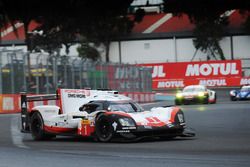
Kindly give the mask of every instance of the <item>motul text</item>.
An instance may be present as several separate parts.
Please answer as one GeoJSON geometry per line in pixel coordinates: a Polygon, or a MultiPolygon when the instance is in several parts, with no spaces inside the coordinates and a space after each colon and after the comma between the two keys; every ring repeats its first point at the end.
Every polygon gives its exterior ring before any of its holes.
{"type": "Polygon", "coordinates": [[[210,75],[217,76],[236,75],[239,74],[239,69],[238,71],[236,67],[236,63],[212,63],[208,64],[189,64],[187,67],[186,71],[185,76],[208,76],[210,75]]]}

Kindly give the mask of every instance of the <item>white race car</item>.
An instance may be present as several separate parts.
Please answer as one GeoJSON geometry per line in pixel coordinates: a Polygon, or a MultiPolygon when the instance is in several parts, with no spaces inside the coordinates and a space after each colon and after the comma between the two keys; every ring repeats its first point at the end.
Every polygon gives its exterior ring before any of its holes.
{"type": "Polygon", "coordinates": [[[147,111],[143,110],[140,106],[128,97],[121,95],[116,91],[89,90],[81,89],[59,89],[55,95],[44,95],[28,96],[25,94],[21,94],[21,102],[22,110],[21,114],[22,122],[22,132],[30,132],[35,140],[40,140],[52,138],[58,135],[70,135],[86,137],[93,137],[99,141],[106,142],[117,136],[121,136],[127,138],[137,138],[147,136],[174,137],[178,136],[189,137],[196,135],[192,130],[187,131],[183,111],[177,107],[157,107],[147,111]],[[28,110],[28,103],[33,103],[37,101],[42,101],[44,105],[36,106],[28,110]],[[49,105],[52,100],[56,101],[58,105],[49,105]]]}
{"type": "Polygon", "coordinates": [[[209,89],[202,85],[189,85],[184,88],[183,91],[177,93],[175,99],[175,104],[178,105],[184,104],[197,103],[202,103],[206,104],[211,103],[216,103],[217,98],[216,93],[215,91],[209,89]]]}

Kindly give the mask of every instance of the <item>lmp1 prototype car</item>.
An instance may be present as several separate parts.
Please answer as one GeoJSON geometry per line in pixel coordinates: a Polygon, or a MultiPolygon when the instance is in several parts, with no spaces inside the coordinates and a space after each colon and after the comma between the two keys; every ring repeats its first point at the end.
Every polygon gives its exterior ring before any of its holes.
{"type": "Polygon", "coordinates": [[[246,86],[241,86],[243,87],[239,90],[231,90],[230,93],[230,97],[231,101],[242,100],[250,100],[250,85],[246,86]]]}
{"type": "Polygon", "coordinates": [[[116,91],[87,90],[81,89],[59,89],[55,95],[31,96],[24,94],[21,95],[21,102],[22,110],[21,114],[22,122],[22,132],[30,132],[35,140],[41,140],[53,138],[57,135],[69,135],[87,137],[92,137],[97,140],[103,142],[107,142],[116,137],[120,137],[132,139],[136,139],[147,136],[172,137],[170,138],[179,136],[184,137],[191,137],[195,135],[193,131],[187,129],[183,113],[181,109],[177,107],[157,107],[147,111],[143,110],[140,106],[128,97],[121,95],[116,91]],[[28,103],[33,103],[36,101],[43,101],[46,105],[35,106],[30,110],[28,110],[28,103]],[[58,105],[48,105],[50,100],[60,101],[58,105]]]}
{"type": "Polygon", "coordinates": [[[216,98],[217,100],[216,93],[216,92],[212,90],[206,88],[205,86],[201,85],[189,85],[184,88],[182,92],[178,92],[176,95],[175,100],[175,104],[178,105],[184,104],[197,103],[202,103],[206,104],[211,103],[216,103],[216,98]]]}

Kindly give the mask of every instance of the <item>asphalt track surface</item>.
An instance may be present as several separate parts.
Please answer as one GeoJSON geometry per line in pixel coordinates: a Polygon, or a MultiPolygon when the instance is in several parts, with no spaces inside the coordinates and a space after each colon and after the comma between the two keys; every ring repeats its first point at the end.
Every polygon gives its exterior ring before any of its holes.
{"type": "MultiPolygon", "coordinates": [[[[184,112],[188,126],[194,128],[197,134],[195,138],[178,138],[171,140],[165,140],[154,138],[134,142],[124,141],[114,141],[110,143],[99,143],[89,139],[80,139],[68,137],[60,137],[50,141],[33,141],[30,134],[24,134],[20,133],[19,128],[20,123],[19,114],[10,114],[0,115],[0,167],[28,167],[32,166],[39,167],[73,167],[86,166],[97,167],[95,166],[110,167],[116,166],[123,167],[130,167],[134,166],[145,167],[208,167],[212,166],[225,167],[248,167],[250,163],[250,101],[240,101],[230,102],[227,91],[218,91],[218,104],[204,105],[185,105],[181,106],[184,112]]],[[[154,106],[168,105],[174,102],[169,101],[167,102],[160,102],[144,105],[144,109],[154,106]]]]}

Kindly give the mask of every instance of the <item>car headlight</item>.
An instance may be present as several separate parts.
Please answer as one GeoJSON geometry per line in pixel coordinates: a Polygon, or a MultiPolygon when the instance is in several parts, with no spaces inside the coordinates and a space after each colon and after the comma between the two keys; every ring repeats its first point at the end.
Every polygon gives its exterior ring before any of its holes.
{"type": "Polygon", "coordinates": [[[204,96],[206,94],[203,92],[199,92],[198,95],[200,97],[204,96]]]}
{"type": "Polygon", "coordinates": [[[183,97],[182,93],[177,93],[176,96],[178,98],[182,98],[183,97]]]}
{"type": "Polygon", "coordinates": [[[122,126],[135,126],[135,125],[134,121],[130,118],[120,118],[119,121],[122,126]]]}

